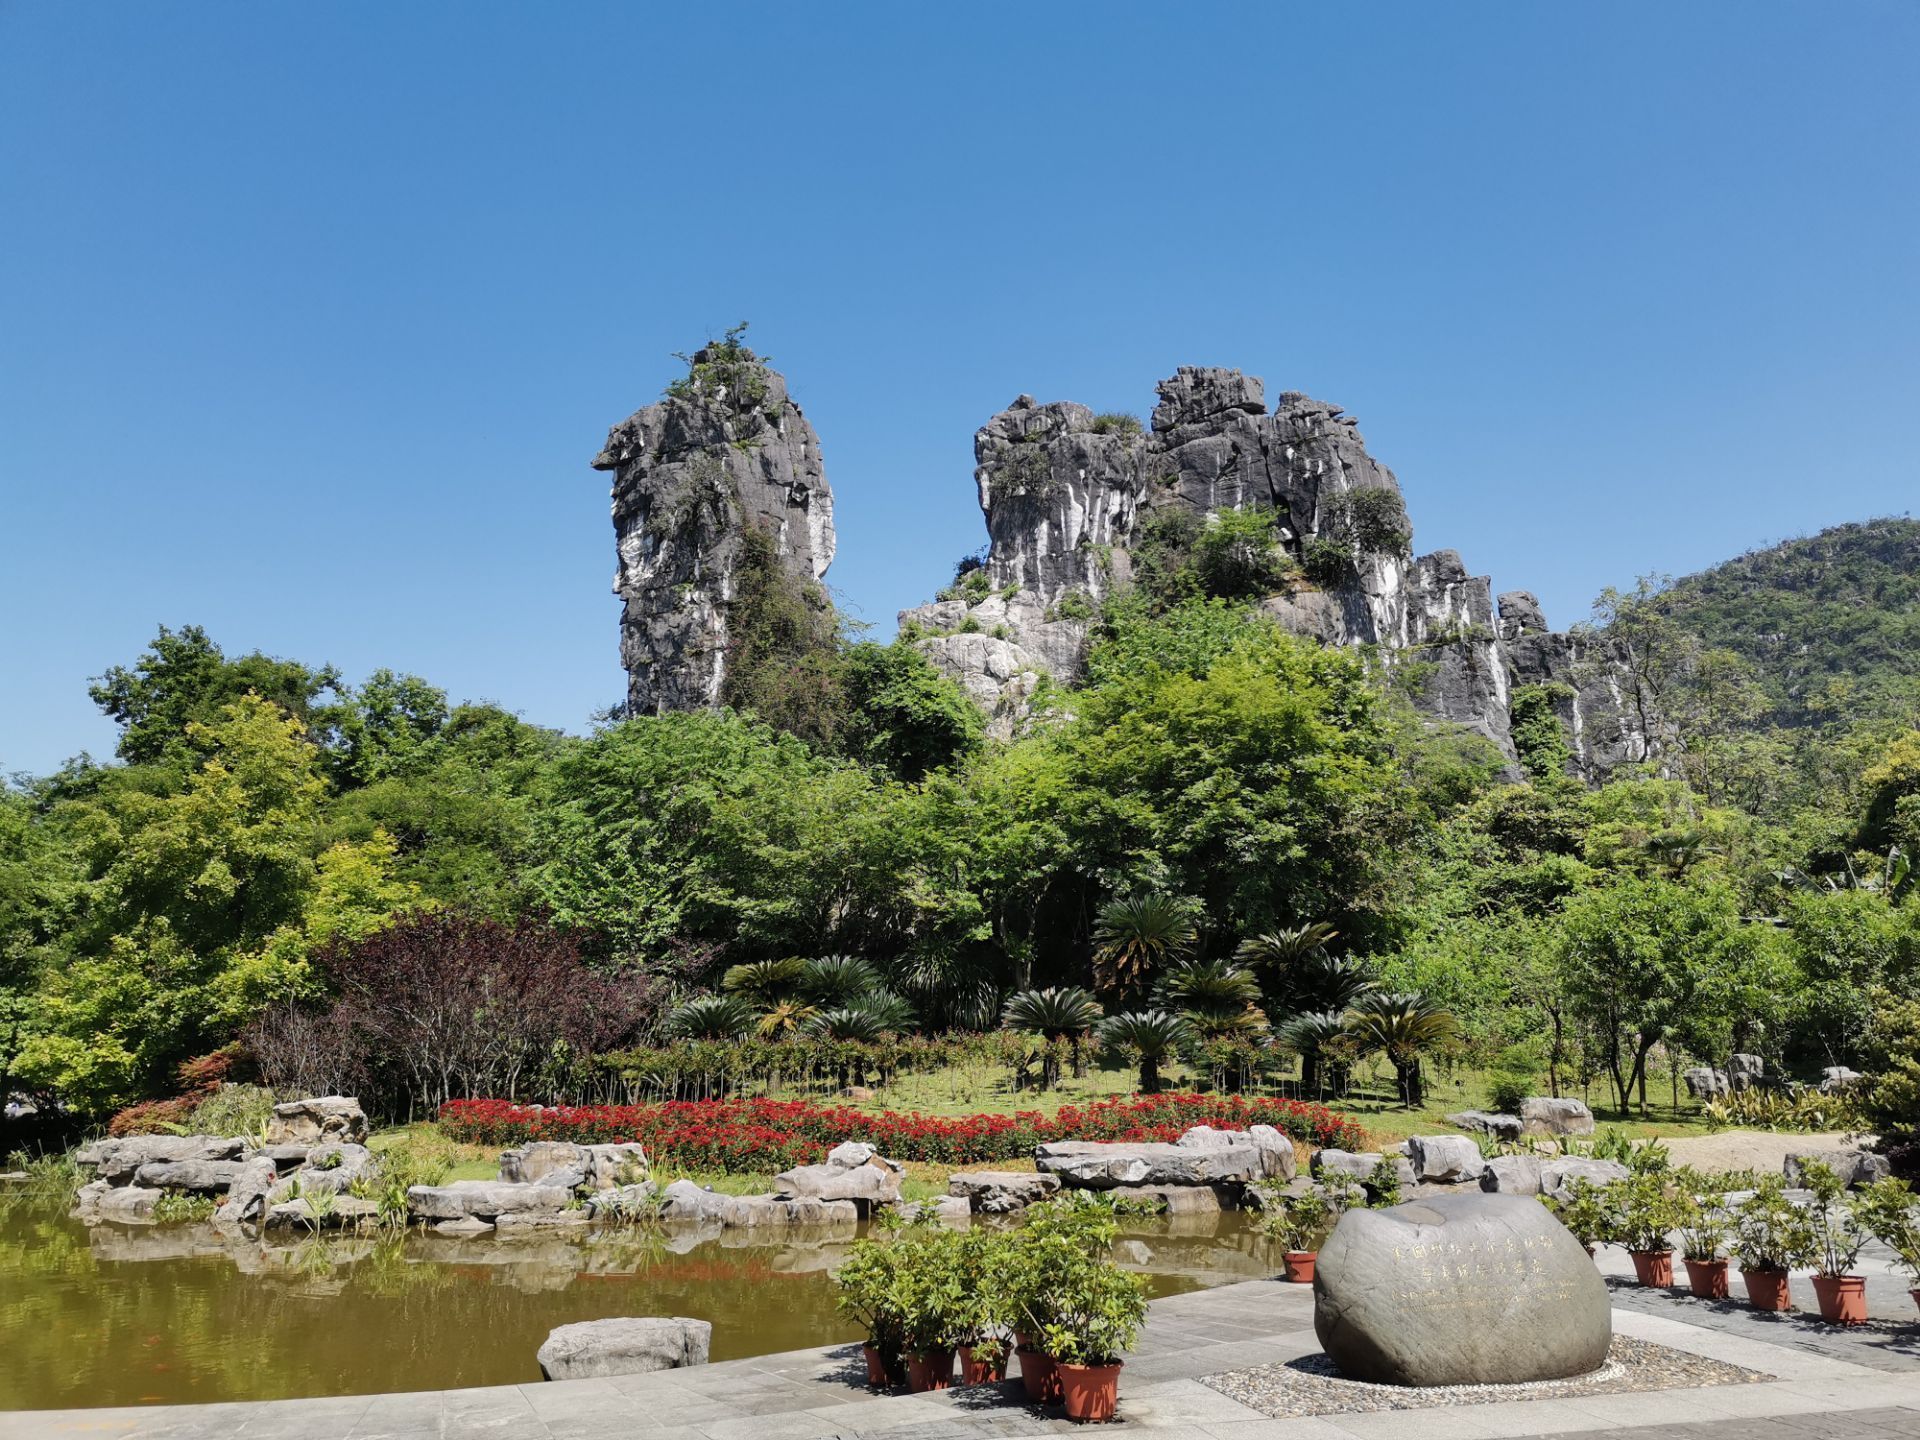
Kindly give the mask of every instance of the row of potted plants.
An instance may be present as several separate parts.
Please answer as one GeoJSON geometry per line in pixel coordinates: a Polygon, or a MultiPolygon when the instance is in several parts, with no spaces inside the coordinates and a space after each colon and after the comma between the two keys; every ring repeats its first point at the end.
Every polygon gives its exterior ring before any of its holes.
{"type": "Polygon", "coordinates": [[[1547,1202],[1591,1254],[1600,1243],[1615,1243],[1629,1251],[1640,1284],[1661,1287],[1674,1284],[1672,1235],[1678,1235],[1691,1293],[1702,1298],[1727,1299],[1731,1264],[1738,1265],[1750,1304],[1766,1312],[1792,1309],[1791,1273],[1809,1267],[1821,1316],[1831,1323],[1858,1324],[1867,1320],[1865,1278],[1853,1270],[1867,1237],[1883,1240],[1914,1280],[1914,1299],[1920,1304],[1920,1219],[1915,1218],[1917,1197],[1905,1182],[1887,1179],[1850,1193],[1829,1166],[1810,1161],[1802,1166],[1803,1183],[1812,1196],[1804,1205],[1789,1197],[1783,1177],[1766,1177],[1738,1202],[1731,1201],[1735,1177],[1704,1175],[1685,1169],[1644,1171],[1604,1188],[1576,1180],[1563,1200],[1547,1202]]]}
{"type": "Polygon", "coordinates": [[[1113,1415],[1123,1361],[1147,1315],[1143,1283],[1111,1260],[1118,1225],[1113,1207],[1083,1193],[1028,1208],[1018,1225],[1004,1231],[978,1226],[955,1232],[926,1217],[856,1243],[836,1273],[839,1309],[866,1330],[865,1357],[870,1385],[925,1391],[952,1386],[957,1358],[965,1385],[1003,1380],[1009,1355],[1017,1359],[1026,1393],[1036,1402],[1060,1401],[1071,1420],[1105,1420],[1113,1415]]]}

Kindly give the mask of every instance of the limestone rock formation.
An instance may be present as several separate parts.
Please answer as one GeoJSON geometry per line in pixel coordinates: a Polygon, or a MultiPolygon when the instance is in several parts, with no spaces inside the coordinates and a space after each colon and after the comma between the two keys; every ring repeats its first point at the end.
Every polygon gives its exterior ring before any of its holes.
{"type": "Polygon", "coordinates": [[[629,676],[629,713],[649,714],[709,707],[719,702],[728,659],[729,619],[749,531],[759,531],[771,542],[781,564],[810,586],[826,574],[835,550],[832,495],[826,480],[818,435],[788,394],[785,381],[734,336],[701,349],[690,360],[690,374],[663,398],[614,426],[592,466],[613,473],[612,512],[619,556],[614,590],[623,602],[621,657],[629,676]]]}
{"type": "Polygon", "coordinates": [[[1570,735],[1575,773],[1595,779],[1626,760],[1645,759],[1654,741],[1623,695],[1608,642],[1549,632],[1537,600],[1525,591],[1507,592],[1496,611],[1490,585],[1449,549],[1415,557],[1398,481],[1368,452],[1353,416],[1298,392],[1285,392],[1269,411],[1263,382],[1234,369],[1184,367],[1161,384],[1149,427],[1068,402],[1041,404],[1025,394],[976,432],[974,477],[991,544],[979,572],[961,576],[939,602],[901,612],[901,625],[938,667],[963,684],[1005,734],[1018,725],[1040,672],[1069,683],[1081,674],[1093,616],[1112,589],[1147,574],[1170,535],[1193,538],[1227,512],[1267,511],[1284,561],[1256,587],[1265,610],[1289,629],[1334,645],[1375,646],[1393,663],[1419,663],[1418,701],[1428,713],[1477,731],[1513,761],[1510,711],[1517,686],[1546,686],[1570,735]]]}
{"type": "Polygon", "coordinates": [[[709,1357],[712,1327],[708,1321],[684,1317],[609,1318],[565,1325],[552,1330],[536,1354],[543,1376],[549,1380],[585,1379],[643,1373],[707,1364],[709,1357]]]}

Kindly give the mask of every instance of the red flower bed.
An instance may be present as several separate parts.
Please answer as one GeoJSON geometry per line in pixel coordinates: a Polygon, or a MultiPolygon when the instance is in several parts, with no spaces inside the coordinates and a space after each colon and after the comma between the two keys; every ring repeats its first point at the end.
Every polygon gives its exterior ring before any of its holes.
{"type": "Polygon", "coordinates": [[[1035,1112],[944,1117],[898,1112],[873,1112],[806,1101],[736,1100],[625,1106],[542,1107],[497,1100],[455,1100],[442,1107],[438,1120],[450,1138],[467,1143],[507,1145],[539,1140],[566,1140],[581,1143],[640,1141],[656,1160],[691,1169],[758,1174],[820,1161],[831,1146],[849,1138],[868,1141],[892,1158],[941,1163],[975,1163],[1026,1157],[1036,1144],[1055,1140],[1172,1141],[1194,1125],[1239,1129],[1266,1123],[1295,1138],[1321,1147],[1364,1148],[1364,1128],[1320,1105],[1284,1099],[1164,1093],[1065,1107],[1052,1117],[1035,1112]]]}

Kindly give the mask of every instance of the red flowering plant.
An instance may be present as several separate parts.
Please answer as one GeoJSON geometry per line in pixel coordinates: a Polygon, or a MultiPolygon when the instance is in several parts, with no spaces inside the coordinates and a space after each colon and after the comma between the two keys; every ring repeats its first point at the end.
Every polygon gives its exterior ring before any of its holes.
{"type": "Polygon", "coordinates": [[[1065,1108],[1051,1116],[1032,1111],[947,1117],[794,1101],[755,1099],[671,1102],[628,1106],[542,1106],[487,1099],[449,1101],[438,1114],[448,1136],[465,1143],[507,1145],[539,1140],[568,1140],[580,1143],[638,1141],[660,1162],[692,1169],[758,1174],[819,1161],[830,1147],[846,1139],[865,1140],[893,1158],[951,1164],[977,1163],[1023,1157],[1037,1144],[1055,1140],[1172,1141],[1197,1124],[1236,1129],[1264,1123],[1314,1146],[1362,1149],[1366,1136],[1360,1124],[1317,1104],[1286,1099],[1189,1094],[1163,1094],[1104,1100],[1065,1108]]]}

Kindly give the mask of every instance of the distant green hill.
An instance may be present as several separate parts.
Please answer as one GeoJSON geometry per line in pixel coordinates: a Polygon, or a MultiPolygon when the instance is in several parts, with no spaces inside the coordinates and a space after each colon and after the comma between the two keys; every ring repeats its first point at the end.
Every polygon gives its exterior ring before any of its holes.
{"type": "Polygon", "coordinates": [[[1768,718],[1772,724],[1794,726],[1912,712],[1920,692],[1920,519],[1884,518],[1834,528],[1747,554],[1676,582],[1662,598],[1661,608],[1710,647],[1733,651],[1753,667],[1776,708],[1768,718]]]}

